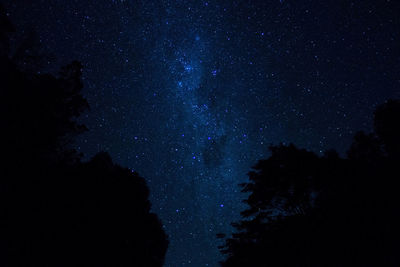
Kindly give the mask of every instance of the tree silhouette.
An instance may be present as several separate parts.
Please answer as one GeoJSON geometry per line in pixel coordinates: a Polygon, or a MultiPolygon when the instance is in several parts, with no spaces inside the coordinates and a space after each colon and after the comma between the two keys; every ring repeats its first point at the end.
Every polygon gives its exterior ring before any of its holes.
{"type": "MultiPolygon", "coordinates": [[[[77,118],[89,107],[82,95],[82,65],[75,61],[63,68],[57,76],[46,74],[28,73],[20,69],[7,52],[0,55],[1,86],[0,94],[0,121],[2,128],[0,135],[2,155],[0,182],[0,266],[162,266],[168,243],[167,238],[158,217],[150,212],[149,191],[143,178],[136,173],[113,163],[108,153],[99,153],[87,162],[82,162],[79,155],[68,147],[75,136],[85,130],[85,126],[78,123],[77,118]]],[[[9,35],[13,28],[2,8],[0,8],[0,41],[2,46],[7,47],[9,35]]]]}
{"type": "Polygon", "coordinates": [[[281,145],[270,148],[271,156],[266,160],[260,160],[249,174],[249,182],[242,184],[243,191],[250,194],[245,201],[250,207],[242,212],[243,220],[233,224],[237,231],[219,248],[227,256],[220,266],[398,266],[400,262],[398,254],[400,247],[399,216],[397,184],[399,152],[399,141],[400,101],[391,100],[376,109],[374,120],[375,131],[371,134],[357,133],[349,150],[347,159],[340,158],[335,151],[328,151],[321,157],[291,145],[287,146],[281,145]]]}
{"type": "Polygon", "coordinates": [[[380,142],[383,146],[385,151],[390,158],[400,159],[400,144],[399,140],[400,132],[400,126],[399,122],[400,116],[400,100],[388,100],[385,104],[378,107],[375,112],[374,121],[374,126],[375,132],[380,142]]]}
{"type": "Polygon", "coordinates": [[[29,183],[20,184],[7,199],[13,204],[7,207],[6,231],[2,231],[2,239],[4,246],[2,261],[2,266],[162,266],[167,246],[167,240],[161,224],[156,215],[150,212],[149,192],[143,178],[127,169],[114,164],[108,154],[100,153],[89,162],[67,167],[47,168],[41,172],[34,172],[42,176],[29,183]]]}

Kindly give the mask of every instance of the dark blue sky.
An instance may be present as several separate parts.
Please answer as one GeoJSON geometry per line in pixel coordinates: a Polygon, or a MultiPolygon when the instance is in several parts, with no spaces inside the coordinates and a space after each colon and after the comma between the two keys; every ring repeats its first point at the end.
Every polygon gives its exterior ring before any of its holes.
{"type": "Polygon", "coordinates": [[[400,5],[398,1],[291,0],[255,1],[140,1],[132,0],[60,1],[21,0],[3,2],[18,30],[35,31],[43,53],[50,55],[44,69],[52,72],[76,58],[84,64],[84,93],[92,109],[82,118],[90,130],[78,139],[76,147],[88,157],[102,150],[108,151],[117,163],[132,168],[145,177],[151,190],[153,209],[161,218],[170,240],[165,266],[216,266],[219,259],[217,233],[230,231],[230,223],[239,218],[245,196],[240,193],[237,184],[244,181],[247,173],[257,160],[268,156],[268,145],[286,141],[319,153],[332,147],[344,154],[356,130],[370,130],[373,108],[387,99],[400,97],[400,5]]]}

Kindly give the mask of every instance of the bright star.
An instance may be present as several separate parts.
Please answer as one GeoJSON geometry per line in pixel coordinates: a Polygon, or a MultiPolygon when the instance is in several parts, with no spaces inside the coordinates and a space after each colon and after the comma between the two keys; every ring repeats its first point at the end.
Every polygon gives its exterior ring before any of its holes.
{"type": "Polygon", "coordinates": [[[193,69],[191,65],[185,65],[185,67],[184,67],[187,72],[191,72],[193,69]]]}

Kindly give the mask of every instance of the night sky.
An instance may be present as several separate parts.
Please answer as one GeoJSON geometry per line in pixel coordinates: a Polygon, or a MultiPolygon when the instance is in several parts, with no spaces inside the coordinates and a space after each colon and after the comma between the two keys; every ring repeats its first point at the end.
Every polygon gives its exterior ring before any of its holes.
{"type": "Polygon", "coordinates": [[[43,53],[49,56],[42,70],[54,73],[62,66],[75,59],[80,60],[84,66],[84,94],[92,108],[81,119],[90,129],[77,140],[75,147],[89,158],[99,151],[108,151],[117,163],[135,170],[145,177],[151,190],[152,209],[160,216],[170,240],[165,266],[216,266],[221,257],[217,247],[220,243],[215,234],[231,232],[230,223],[238,219],[244,207],[240,200],[245,198],[237,184],[246,181],[246,174],[258,159],[267,157],[269,144],[290,143],[320,153],[333,147],[343,156],[357,130],[372,130],[372,111],[387,98],[400,98],[400,1],[388,0],[363,1],[321,0],[211,1],[166,0],[162,1],[112,0],[19,0],[3,2],[19,32],[34,30],[43,53]]]}

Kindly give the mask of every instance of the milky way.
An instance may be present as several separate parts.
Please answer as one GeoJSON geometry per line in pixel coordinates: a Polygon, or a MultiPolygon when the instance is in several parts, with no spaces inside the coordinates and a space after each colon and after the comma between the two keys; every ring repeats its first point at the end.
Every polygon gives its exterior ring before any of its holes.
{"type": "Polygon", "coordinates": [[[166,118],[152,125],[154,131],[160,133],[152,140],[156,150],[166,150],[152,155],[147,155],[151,160],[162,164],[158,177],[154,178],[154,174],[145,174],[158,181],[167,179],[161,187],[164,196],[158,198],[154,207],[166,215],[164,221],[166,229],[172,238],[168,257],[174,259],[172,265],[185,263],[197,266],[214,265],[219,257],[217,247],[216,233],[229,231],[229,224],[238,214],[234,212],[239,206],[235,200],[239,197],[237,184],[244,177],[249,165],[249,161],[242,161],[249,153],[240,149],[248,142],[247,130],[244,123],[246,119],[234,103],[243,87],[231,88],[232,82],[230,63],[234,60],[232,56],[227,57],[231,62],[219,58],[218,53],[230,53],[218,47],[219,35],[216,31],[226,9],[202,3],[195,7],[179,4],[169,4],[158,11],[156,6],[151,5],[147,7],[151,12],[159,12],[163,14],[157,22],[150,26],[150,31],[158,31],[157,39],[151,48],[153,52],[147,64],[153,67],[151,80],[142,85],[151,92],[147,104],[160,109],[151,120],[159,120],[159,116],[166,118]],[[216,20],[210,20],[211,13],[215,15],[216,20]],[[159,86],[154,88],[155,81],[159,86]]]}
{"type": "Polygon", "coordinates": [[[73,59],[82,61],[84,68],[84,93],[92,109],[81,118],[90,130],[77,140],[75,147],[89,157],[102,150],[108,151],[116,162],[133,169],[145,177],[151,191],[152,210],[160,216],[170,240],[165,266],[216,266],[221,258],[217,248],[220,242],[216,237],[216,233],[227,233],[231,231],[230,223],[238,219],[243,208],[241,200],[245,198],[237,184],[246,180],[246,174],[258,159],[268,156],[268,145],[289,142],[319,153],[333,147],[343,155],[356,130],[371,130],[371,115],[374,107],[388,98],[399,97],[400,41],[399,4],[394,1],[308,1],[170,1],[103,0],[91,1],[3,1],[18,29],[34,29],[44,53],[57,55],[45,62],[44,69],[53,72],[73,59]]]}

